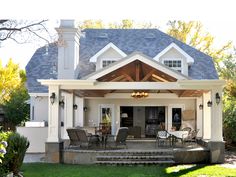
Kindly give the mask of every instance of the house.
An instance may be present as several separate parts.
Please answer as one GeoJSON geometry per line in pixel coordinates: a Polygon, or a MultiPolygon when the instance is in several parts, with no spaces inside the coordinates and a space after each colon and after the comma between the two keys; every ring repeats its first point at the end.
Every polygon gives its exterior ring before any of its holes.
{"type": "Polygon", "coordinates": [[[46,147],[46,154],[54,158],[53,162],[59,161],[60,148],[63,144],[63,140],[68,139],[66,128],[78,126],[87,127],[94,127],[105,121],[111,123],[111,131],[113,135],[119,127],[124,126],[141,128],[140,137],[153,137],[153,130],[159,125],[170,131],[174,126],[177,130],[185,126],[189,126],[193,129],[199,129],[198,136],[210,150],[211,163],[223,162],[224,156],[224,144],[222,134],[222,89],[225,82],[219,79],[213,61],[211,57],[181,42],[157,29],[86,29],[81,31],[75,27],[73,20],[62,20],[59,28],[56,28],[59,36],[58,42],[38,49],[33,56],[26,67],[27,79],[27,86],[29,91],[31,103],[31,121],[26,124],[34,136],[31,140],[41,144],[31,151],[40,151],[46,147]],[[33,126],[37,125],[45,129],[38,129],[33,126]],[[48,127],[44,126],[48,122],[48,127]],[[44,141],[41,137],[45,137],[44,141]]]}

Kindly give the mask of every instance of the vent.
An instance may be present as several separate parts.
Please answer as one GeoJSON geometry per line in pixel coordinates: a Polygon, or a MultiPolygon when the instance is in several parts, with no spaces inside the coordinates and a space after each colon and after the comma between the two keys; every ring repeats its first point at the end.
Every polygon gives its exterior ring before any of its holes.
{"type": "Polygon", "coordinates": [[[108,38],[108,34],[106,33],[100,33],[98,36],[98,38],[103,39],[107,39],[108,38]]]}
{"type": "Polygon", "coordinates": [[[156,38],[155,34],[151,33],[147,33],[149,34],[146,34],[145,39],[155,39],[156,38]]]}

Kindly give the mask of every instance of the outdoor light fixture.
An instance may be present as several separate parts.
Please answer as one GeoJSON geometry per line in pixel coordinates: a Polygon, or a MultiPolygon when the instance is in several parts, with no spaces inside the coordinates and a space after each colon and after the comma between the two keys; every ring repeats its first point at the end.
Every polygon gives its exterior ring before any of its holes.
{"type": "Polygon", "coordinates": [[[148,92],[141,91],[137,91],[137,93],[135,90],[133,93],[132,91],[131,97],[136,98],[145,98],[149,96],[148,92]]]}
{"type": "Polygon", "coordinates": [[[77,104],[73,104],[73,109],[76,110],[77,110],[78,107],[77,104]]]}
{"type": "Polygon", "coordinates": [[[212,101],[208,101],[207,103],[208,107],[212,107],[212,101]]]}
{"type": "Polygon", "coordinates": [[[204,109],[203,108],[203,104],[200,104],[199,107],[200,110],[204,109]]]}
{"type": "Polygon", "coordinates": [[[87,112],[88,108],[86,106],[83,108],[84,112],[87,112]]]}
{"type": "Polygon", "coordinates": [[[59,104],[63,109],[65,104],[65,103],[63,99],[60,101],[59,100],[59,104]]]}
{"type": "Polygon", "coordinates": [[[217,105],[221,102],[220,101],[221,98],[218,92],[217,92],[215,96],[216,101],[217,105]]]}
{"type": "Polygon", "coordinates": [[[52,105],[55,101],[56,95],[54,92],[52,92],[50,97],[50,101],[52,105]]]}

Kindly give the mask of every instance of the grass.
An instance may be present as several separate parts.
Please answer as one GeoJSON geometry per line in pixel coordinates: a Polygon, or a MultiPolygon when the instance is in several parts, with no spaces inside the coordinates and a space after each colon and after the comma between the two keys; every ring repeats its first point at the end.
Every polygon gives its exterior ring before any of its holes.
{"type": "Polygon", "coordinates": [[[167,166],[159,166],[161,165],[153,166],[113,166],[91,165],[75,165],[57,164],[35,163],[28,164],[23,164],[21,169],[23,173],[24,177],[236,177],[236,169],[230,169],[222,167],[218,165],[189,165],[167,166]]]}

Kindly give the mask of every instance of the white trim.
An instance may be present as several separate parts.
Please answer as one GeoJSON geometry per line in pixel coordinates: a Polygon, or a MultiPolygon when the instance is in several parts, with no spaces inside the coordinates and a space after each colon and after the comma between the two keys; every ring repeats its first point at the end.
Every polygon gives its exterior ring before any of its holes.
{"type": "Polygon", "coordinates": [[[183,50],[177,45],[174,43],[172,43],[168,46],[154,57],[154,61],[155,60],[159,61],[160,57],[164,55],[166,53],[171,49],[173,48],[175,49],[184,56],[186,57],[187,61],[187,62],[190,66],[193,62],[194,64],[194,59],[183,50]]]}
{"type": "MultiPolygon", "coordinates": [[[[163,58],[162,62],[165,65],[164,63],[164,61],[181,61],[181,67],[180,68],[181,69],[181,72],[183,75],[184,69],[183,69],[184,61],[183,61],[183,58],[163,58]]],[[[178,68],[178,67],[170,67],[171,68],[177,71],[176,68],[178,68]]],[[[167,66],[167,65],[166,65],[167,66]]],[[[168,67],[169,67],[169,66],[168,67]]]]}
{"type": "Polygon", "coordinates": [[[29,96],[33,97],[42,96],[48,96],[48,92],[46,93],[29,93],[29,96]]]}
{"type": "Polygon", "coordinates": [[[127,56],[125,53],[112,43],[111,42],[108,44],[103,48],[99,51],[93,56],[88,60],[91,62],[97,62],[97,58],[101,55],[106,51],[110,49],[111,48],[115,50],[117,52],[122,56],[122,58],[127,56]]]}
{"type": "Polygon", "coordinates": [[[169,68],[169,67],[159,63],[150,58],[146,56],[141,53],[134,53],[124,58],[117,62],[110,65],[104,69],[102,69],[85,77],[85,79],[95,80],[109,73],[126,65],[136,60],[138,60],[154,68],[159,68],[157,69],[177,79],[187,79],[189,78],[176,71],[169,68]]]}

